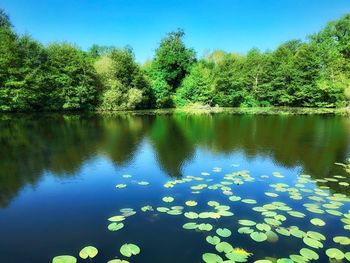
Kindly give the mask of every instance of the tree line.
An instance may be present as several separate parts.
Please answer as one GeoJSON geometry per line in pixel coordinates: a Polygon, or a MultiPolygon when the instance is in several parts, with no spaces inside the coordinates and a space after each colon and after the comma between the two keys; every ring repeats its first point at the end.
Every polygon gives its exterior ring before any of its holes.
{"type": "Polygon", "coordinates": [[[20,35],[15,32],[8,15],[0,9],[0,111],[6,112],[27,111],[53,111],[98,110],[105,111],[179,107],[193,104],[228,107],[257,107],[278,106],[301,107],[343,107],[349,105],[350,95],[350,14],[345,15],[338,20],[330,22],[319,32],[308,37],[306,41],[294,40],[285,42],[272,51],[261,52],[257,49],[252,49],[244,55],[217,50],[206,54],[198,58],[195,51],[184,44],[184,32],[180,29],[165,36],[160,42],[153,59],[141,65],[136,62],[132,49],[128,47],[122,48],[93,45],[87,52],[70,43],[53,43],[45,46],[27,35],[20,35]]]}

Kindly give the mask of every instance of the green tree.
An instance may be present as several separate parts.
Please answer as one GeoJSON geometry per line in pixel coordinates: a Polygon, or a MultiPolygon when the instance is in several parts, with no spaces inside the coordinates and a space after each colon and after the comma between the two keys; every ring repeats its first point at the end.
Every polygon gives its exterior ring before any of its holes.
{"type": "Polygon", "coordinates": [[[114,110],[137,109],[149,107],[149,102],[150,92],[149,85],[143,71],[135,61],[134,56],[131,49],[127,48],[122,49],[114,49],[107,55],[100,57],[94,64],[95,69],[103,86],[103,92],[101,98],[101,102],[100,109],[105,110],[114,110]]]}
{"type": "Polygon", "coordinates": [[[50,101],[51,109],[56,110],[85,110],[94,108],[97,100],[98,92],[95,71],[91,62],[88,58],[87,55],[75,46],[67,43],[58,44],[57,42],[48,46],[47,50],[48,54],[48,67],[49,73],[47,86],[51,94],[50,101]]]}
{"type": "Polygon", "coordinates": [[[180,85],[182,80],[190,70],[191,66],[195,61],[195,53],[193,49],[186,47],[183,41],[184,34],[183,30],[180,29],[176,31],[169,33],[166,37],[162,39],[159,47],[157,48],[154,61],[154,65],[159,72],[164,76],[164,79],[172,89],[174,92],[180,85]]]}
{"type": "Polygon", "coordinates": [[[210,69],[205,61],[200,61],[194,65],[191,69],[189,74],[183,79],[181,86],[177,90],[175,95],[176,97],[175,101],[177,106],[182,106],[187,104],[194,103],[198,102],[204,104],[211,104],[213,99],[214,85],[214,75],[212,70],[210,69]]]}

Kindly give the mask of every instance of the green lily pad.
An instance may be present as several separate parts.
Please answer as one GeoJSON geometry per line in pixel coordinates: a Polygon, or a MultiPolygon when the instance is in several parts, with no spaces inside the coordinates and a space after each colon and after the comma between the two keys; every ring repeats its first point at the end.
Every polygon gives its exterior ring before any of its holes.
{"type": "Polygon", "coordinates": [[[249,227],[242,227],[238,229],[238,233],[243,234],[250,234],[255,231],[249,227]]]}
{"type": "Polygon", "coordinates": [[[144,206],[141,208],[141,211],[145,212],[149,211],[153,211],[153,210],[152,206],[148,205],[144,206]]]}
{"type": "Polygon", "coordinates": [[[204,262],[209,263],[219,263],[223,262],[223,260],[219,255],[212,253],[206,253],[202,255],[202,258],[204,262]]]}
{"type": "Polygon", "coordinates": [[[310,220],[311,223],[316,226],[323,226],[327,224],[322,220],[323,219],[316,218],[314,218],[310,220]]]}
{"type": "Polygon", "coordinates": [[[124,226],[124,224],[123,223],[119,223],[113,222],[115,223],[112,223],[108,225],[108,229],[111,231],[117,231],[123,228],[124,226]]]}
{"type": "Polygon", "coordinates": [[[88,247],[84,247],[79,253],[79,255],[82,259],[93,258],[98,254],[98,252],[97,248],[96,248],[92,246],[86,246],[88,247]]]}
{"type": "Polygon", "coordinates": [[[174,201],[174,198],[169,196],[165,197],[164,197],[161,199],[165,202],[169,203],[174,201]]]}
{"type": "Polygon", "coordinates": [[[250,236],[254,241],[258,242],[262,242],[266,240],[267,240],[267,235],[265,233],[261,232],[254,232],[250,234],[250,236]]]}
{"type": "Polygon", "coordinates": [[[62,256],[57,256],[53,258],[52,263],[76,263],[77,261],[78,260],[74,257],[69,255],[60,255],[62,256]]]}
{"type": "Polygon", "coordinates": [[[330,248],[326,250],[326,255],[331,259],[341,260],[342,259],[346,256],[345,255],[343,252],[336,248],[330,248]]]}
{"type": "Polygon", "coordinates": [[[226,237],[232,236],[231,235],[231,231],[229,229],[225,228],[218,228],[216,231],[216,233],[220,236],[225,238],[226,237]]]}
{"type": "Polygon", "coordinates": [[[321,248],[323,248],[323,244],[317,240],[307,237],[304,237],[303,240],[304,243],[309,246],[316,249],[321,248]]]}
{"type": "Polygon", "coordinates": [[[350,252],[348,252],[345,254],[345,258],[349,261],[350,261],[350,252]]]}
{"type": "Polygon", "coordinates": [[[188,201],[187,201],[184,203],[188,206],[192,206],[190,207],[195,206],[197,205],[197,202],[192,200],[188,201]]]}
{"type": "Polygon", "coordinates": [[[125,220],[125,217],[123,216],[118,215],[116,216],[110,217],[108,220],[108,221],[113,222],[119,222],[125,220]]]}
{"type": "Polygon", "coordinates": [[[350,238],[343,236],[337,236],[333,238],[333,241],[336,243],[338,243],[342,245],[350,245],[350,238]]]}
{"type": "Polygon", "coordinates": [[[140,253],[140,249],[137,245],[133,244],[129,244],[127,243],[121,246],[123,247],[120,248],[120,252],[123,256],[130,257],[133,255],[136,255],[140,253]]]}
{"type": "Polygon", "coordinates": [[[319,255],[317,253],[310,249],[306,248],[302,248],[300,251],[300,253],[301,255],[309,260],[317,260],[319,259],[319,255]]]}
{"type": "Polygon", "coordinates": [[[197,219],[199,217],[197,213],[193,212],[188,212],[184,213],[184,216],[190,219],[197,219]]]}
{"type": "Polygon", "coordinates": [[[206,240],[209,244],[216,245],[221,241],[219,237],[215,236],[208,236],[207,235],[206,240]]]}
{"type": "Polygon", "coordinates": [[[240,220],[237,222],[241,225],[246,226],[252,226],[256,225],[256,222],[249,220],[240,220]]]}
{"type": "Polygon", "coordinates": [[[184,229],[189,230],[195,229],[199,227],[198,226],[197,224],[193,222],[188,222],[190,223],[185,223],[183,226],[184,229]]]}
{"type": "Polygon", "coordinates": [[[198,225],[198,229],[202,231],[210,231],[214,228],[213,227],[211,224],[205,223],[200,224],[198,225]]]}
{"type": "Polygon", "coordinates": [[[288,258],[281,258],[277,260],[277,263],[293,263],[293,260],[292,260],[288,258]]]}
{"type": "Polygon", "coordinates": [[[140,185],[145,186],[149,185],[149,182],[145,181],[141,181],[137,183],[140,185]]]}
{"type": "Polygon", "coordinates": [[[118,259],[114,259],[107,262],[108,263],[129,263],[129,261],[118,259]]]}
{"type": "Polygon", "coordinates": [[[233,249],[232,245],[226,242],[222,242],[218,243],[215,247],[218,252],[224,252],[226,254],[232,251],[233,249]]]}
{"type": "Polygon", "coordinates": [[[229,200],[235,202],[236,201],[240,201],[241,199],[241,197],[237,196],[231,196],[230,195],[229,200]]]}

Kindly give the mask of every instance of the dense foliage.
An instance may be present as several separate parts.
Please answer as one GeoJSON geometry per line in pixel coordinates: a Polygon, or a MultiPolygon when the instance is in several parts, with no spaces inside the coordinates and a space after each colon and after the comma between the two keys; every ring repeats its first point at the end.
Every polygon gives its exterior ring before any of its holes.
{"type": "Polygon", "coordinates": [[[154,108],[161,108],[190,105],[195,103],[203,105],[231,107],[278,106],[305,107],[341,107],[349,105],[350,97],[350,14],[330,23],[318,33],[310,36],[307,41],[292,40],[282,44],[273,51],[262,52],[257,49],[251,49],[245,56],[218,50],[197,59],[195,51],[184,44],[184,33],[181,29],[171,33],[162,39],[159,46],[156,50],[154,59],[141,66],[136,61],[131,48],[121,48],[93,45],[87,53],[74,45],[67,43],[55,43],[44,46],[26,35],[22,36],[14,32],[12,25],[6,13],[0,9],[0,111],[79,110],[120,110],[154,108]]]}

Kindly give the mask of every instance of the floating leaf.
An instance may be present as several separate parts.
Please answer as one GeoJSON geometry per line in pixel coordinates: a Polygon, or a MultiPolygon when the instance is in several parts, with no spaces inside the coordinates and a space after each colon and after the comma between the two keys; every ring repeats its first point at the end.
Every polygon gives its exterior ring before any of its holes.
{"type": "Polygon", "coordinates": [[[140,253],[140,249],[137,245],[133,244],[130,244],[126,243],[120,248],[120,252],[123,256],[130,257],[133,255],[136,255],[140,253]]]}
{"type": "Polygon", "coordinates": [[[256,222],[249,220],[239,220],[238,223],[244,226],[252,226],[256,225],[256,222]]]}
{"type": "Polygon", "coordinates": [[[125,217],[123,216],[118,215],[116,216],[110,217],[108,220],[108,221],[113,222],[119,222],[125,220],[125,217]]]}
{"type": "Polygon", "coordinates": [[[198,218],[198,214],[194,212],[188,212],[184,213],[184,216],[190,219],[197,219],[198,218]]]}
{"type": "Polygon", "coordinates": [[[309,246],[317,249],[319,248],[323,248],[323,244],[317,240],[311,238],[305,237],[304,236],[303,241],[304,243],[309,246]]]}
{"type": "Polygon", "coordinates": [[[232,236],[231,235],[231,231],[229,229],[225,228],[218,228],[216,231],[216,233],[220,236],[225,238],[226,237],[232,236]]]}
{"type": "Polygon", "coordinates": [[[86,246],[88,247],[84,247],[79,253],[79,255],[82,259],[93,258],[98,254],[98,252],[97,248],[96,248],[92,246],[86,246]]]}
{"type": "Polygon", "coordinates": [[[165,197],[164,197],[161,199],[165,202],[169,203],[174,201],[174,198],[169,196],[165,197]]]}
{"type": "Polygon", "coordinates": [[[324,226],[326,224],[322,219],[316,218],[314,218],[310,220],[311,223],[316,226],[324,226]]]}
{"type": "Polygon", "coordinates": [[[336,248],[330,248],[326,250],[326,255],[331,259],[341,260],[342,259],[346,256],[345,255],[343,252],[336,248]]]}
{"type": "Polygon", "coordinates": [[[242,227],[238,229],[238,233],[243,234],[250,234],[255,231],[249,227],[242,227]]]}
{"type": "Polygon", "coordinates": [[[250,234],[250,236],[254,241],[258,242],[262,242],[266,240],[267,239],[267,235],[265,233],[261,232],[254,232],[250,234]]]}
{"type": "Polygon", "coordinates": [[[153,211],[153,210],[152,206],[148,205],[145,206],[140,209],[144,212],[151,211],[153,211]]]}
{"type": "Polygon", "coordinates": [[[319,259],[319,255],[317,253],[310,249],[306,248],[303,248],[300,250],[300,254],[304,257],[309,260],[317,260],[319,259]]]}
{"type": "Polygon", "coordinates": [[[337,236],[333,238],[333,241],[336,243],[338,243],[342,245],[350,245],[350,238],[343,236],[337,236]]]}
{"type": "Polygon", "coordinates": [[[221,241],[219,237],[215,236],[208,236],[207,235],[206,240],[209,244],[216,245],[221,241]]]}
{"type": "Polygon", "coordinates": [[[206,253],[202,255],[202,258],[204,262],[209,263],[219,263],[223,262],[223,259],[218,255],[211,253],[206,253]]]}
{"type": "Polygon", "coordinates": [[[62,256],[57,256],[53,258],[52,263],[76,263],[77,261],[78,260],[74,257],[69,255],[60,255],[62,256]]]}
{"type": "Polygon", "coordinates": [[[255,204],[258,202],[256,200],[252,199],[243,199],[241,201],[244,203],[251,204],[255,204]]]}
{"type": "Polygon", "coordinates": [[[216,250],[219,252],[224,252],[225,254],[231,252],[233,249],[232,245],[226,242],[221,242],[215,246],[216,250]]]}
{"type": "Polygon", "coordinates": [[[114,259],[107,262],[108,263],[129,263],[129,261],[118,259],[114,259]]]}
{"type": "Polygon", "coordinates": [[[113,222],[115,223],[112,223],[108,225],[108,229],[111,231],[117,231],[123,228],[124,226],[124,224],[123,223],[119,223],[113,222]]]}
{"type": "Polygon", "coordinates": [[[183,226],[183,228],[188,230],[193,229],[195,229],[199,226],[197,224],[193,222],[188,222],[190,223],[185,223],[183,226]]]}
{"type": "Polygon", "coordinates": [[[184,203],[188,206],[192,206],[190,207],[195,206],[197,205],[197,202],[195,201],[189,200],[191,201],[187,201],[184,203]]]}
{"type": "Polygon", "coordinates": [[[198,229],[202,231],[211,231],[213,228],[214,227],[210,224],[203,223],[198,225],[198,229]]]}

